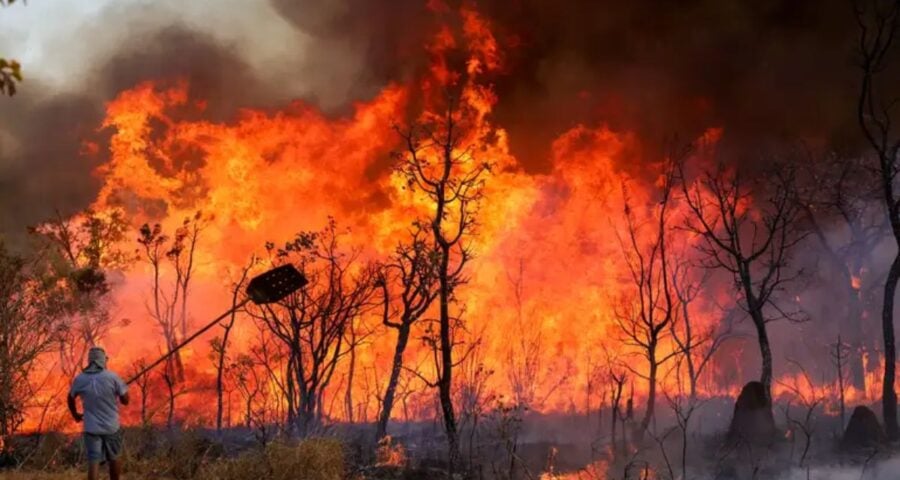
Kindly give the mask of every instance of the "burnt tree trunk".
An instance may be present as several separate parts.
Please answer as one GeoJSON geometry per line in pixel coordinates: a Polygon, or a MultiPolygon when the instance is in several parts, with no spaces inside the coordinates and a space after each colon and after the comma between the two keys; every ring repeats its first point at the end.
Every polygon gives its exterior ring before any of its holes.
{"type": "MultiPolygon", "coordinates": [[[[897,254],[892,263],[886,280],[882,314],[882,326],[884,341],[884,354],[885,358],[884,367],[883,396],[882,405],[886,432],[889,439],[894,440],[900,437],[900,428],[898,428],[897,407],[897,396],[895,388],[896,368],[896,355],[895,336],[893,324],[893,312],[897,286],[900,279],[900,253],[897,254]]],[[[898,247],[900,247],[900,235],[898,235],[898,247]]]]}
{"type": "MultiPolygon", "coordinates": [[[[235,322],[237,312],[233,311],[230,317],[230,322],[224,328],[223,338],[219,349],[217,362],[216,391],[217,399],[216,422],[216,430],[217,434],[221,434],[223,419],[223,402],[224,380],[224,373],[227,349],[230,333],[235,322]]],[[[237,303],[237,290],[235,290],[232,307],[235,307],[237,303]]]]}
{"type": "Polygon", "coordinates": [[[385,393],[377,428],[377,439],[380,440],[385,436],[388,423],[390,419],[394,403],[395,397],[403,362],[403,354],[407,346],[411,329],[408,325],[398,330],[398,338],[394,354],[391,373],[385,393]]]}
{"type": "MultiPolygon", "coordinates": [[[[460,466],[462,459],[459,446],[458,433],[452,397],[452,375],[453,365],[451,329],[451,322],[449,310],[450,296],[450,282],[448,277],[450,249],[441,244],[442,255],[439,273],[440,330],[441,370],[438,382],[439,395],[443,421],[448,442],[449,458],[451,473],[460,466]]],[[[439,223],[435,222],[435,229],[439,229],[439,223]]],[[[440,211],[444,211],[441,203],[440,211]]]]}
{"type": "Polygon", "coordinates": [[[765,322],[761,315],[757,313],[752,315],[754,325],[756,329],[761,357],[761,370],[760,381],[763,385],[768,403],[770,406],[772,401],[771,392],[771,386],[773,375],[773,368],[772,355],[765,322]]]}
{"type": "Polygon", "coordinates": [[[353,326],[350,327],[351,343],[351,347],[349,353],[349,363],[347,377],[347,387],[345,393],[345,407],[348,422],[353,423],[355,419],[354,412],[353,398],[352,393],[356,367],[356,332],[353,326]]]}
{"type": "Polygon", "coordinates": [[[693,335],[691,322],[688,309],[688,303],[684,301],[681,302],[682,308],[683,322],[685,330],[686,345],[684,358],[688,372],[689,382],[689,394],[692,405],[697,396],[697,383],[698,377],[692,351],[694,347],[693,342],[693,335]]]}
{"type": "Polygon", "coordinates": [[[651,351],[649,361],[650,368],[648,375],[648,393],[646,410],[644,415],[640,424],[640,435],[648,429],[650,422],[654,415],[656,395],[657,385],[657,377],[659,364],[656,360],[655,349],[655,344],[651,351]]]}
{"type": "Polygon", "coordinates": [[[771,388],[773,373],[773,367],[771,347],[769,342],[765,316],[763,313],[763,303],[753,292],[753,281],[750,272],[750,266],[745,264],[742,269],[740,277],[743,285],[748,311],[757,333],[757,337],[761,358],[761,363],[760,382],[763,387],[767,403],[771,407],[772,403],[771,388]]]}

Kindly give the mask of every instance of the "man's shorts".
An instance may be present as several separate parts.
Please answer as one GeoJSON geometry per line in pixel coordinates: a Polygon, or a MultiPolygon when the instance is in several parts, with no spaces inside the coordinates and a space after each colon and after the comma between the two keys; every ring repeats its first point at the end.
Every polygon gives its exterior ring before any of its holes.
{"type": "Polygon", "coordinates": [[[87,458],[89,463],[104,463],[110,460],[114,460],[119,457],[123,450],[123,444],[121,431],[111,434],[95,434],[84,432],[83,437],[87,458]]]}

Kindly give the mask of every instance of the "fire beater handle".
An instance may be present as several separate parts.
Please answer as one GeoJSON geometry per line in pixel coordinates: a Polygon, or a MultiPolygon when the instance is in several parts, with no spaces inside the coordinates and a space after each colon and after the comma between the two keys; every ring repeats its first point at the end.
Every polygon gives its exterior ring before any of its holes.
{"type": "Polygon", "coordinates": [[[183,347],[217,324],[229,315],[235,312],[251,301],[259,305],[274,303],[279,301],[308,284],[308,279],[291,264],[287,263],[259,275],[250,280],[247,287],[245,299],[172,348],[163,356],[141,370],[125,383],[130,384],[170,357],[183,347]]]}
{"type": "Polygon", "coordinates": [[[230,309],[178,344],[167,353],[151,364],[145,367],[126,382],[126,384],[131,384],[152,369],[170,357],[186,345],[216,325],[234,312],[240,309],[252,300],[248,297],[243,300],[230,309]]]}

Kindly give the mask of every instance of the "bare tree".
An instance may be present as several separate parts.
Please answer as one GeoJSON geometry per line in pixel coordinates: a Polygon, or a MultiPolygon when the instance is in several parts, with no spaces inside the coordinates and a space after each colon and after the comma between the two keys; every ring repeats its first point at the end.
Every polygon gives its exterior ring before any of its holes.
{"type": "Polygon", "coordinates": [[[468,431],[468,461],[470,465],[474,464],[475,453],[479,431],[480,423],[486,413],[487,407],[493,400],[494,396],[488,389],[488,382],[494,371],[485,365],[484,347],[482,343],[483,333],[478,333],[470,351],[461,361],[459,367],[459,380],[456,386],[456,403],[459,407],[460,418],[459,427],[461,433],[468,431]]]}
{"type": "MultiPolygon", "coordinates": [[[[293,373],[287,360],[290,356],[283,342],[273,336],[264,322],[255,322],[257,337],[248,353],[241,354],[250,359],[250,363],[261,370],[267,384],[271,386],[281,400],[275,404],[278,409],[278,421],[282,424],[285,431],[289,431],[291,426],[295,424],[295,417],[297,401],[295,394],[296,390],[294,386],[293,373]]],[[[238,368],[244,368],[233,361],[229,366],[229,375],[233,384],[237,385],[241,373],[238,368]]]]}
{"type": "Polygon", "coordinates": [[[542,364],[544,328],[541,322],[529,321],[524,310],[525,295],[525,272],[524,259],[519,259],[518,266],[515,272],[507,272],[507,277],[512,290],[515,306],[516,329],[518,333],[515,340],[511,342],[505,358],[507,377],[516,404],[525,409],[540,409],[556,390],[570,379],[573,369],[571,364],[567,362],[562,370],[542,364]]]}
{"type": "Polygon", "coordinates": [[[698,279],[692,277],[693,269],[688,261],[677,261],[673,267],[672,278],[672,288],[677,298],[680,311],[680,321],[670,323],[671,335],[677,347],[676,369],[685,366],[689,385],[689,396],[692,401],[697,399],[699,380],[716,353],[724,343],[733,337],[733,317],[734,309],[729,310],[721,321],[709,326],[695,325],[690,306],[697,298],[708,277],[709,270],[698,279]]]}
{"type": "Polygon", "coordinates": [[[789,382],[778,382],[793,394],[793,398],[784,408],[785,417],[789,425],[792,436],[794,442],[798,433],[803,435],[803,448],[799,461],[799,468],[807,467],[806,460],[813,441],[815,430],[815,411],[824,401],[826,396],[823,390],[811,379],[806,370],[799,362],[788,359],[789,363],[795,366],[800,373],[800,378],[795,378],[789,382]],[[795,418],[791,412],[791,402],[797,402],[803,407],[804,413],[802,418],[795,418]]]}
{"type": "Polygon", "coordinates": [[[602,350],[604,354],[606,367],[608,374],[608,378],[613,387],[610,388],[611,424],[611,443],[613,450],[617,450],[617,436],[618,424],[622,422],[622,451],[626,449],[625,426],[625,418],[620,407],[626,381],[628,380],[627,370],[621,364],[617,359],[616,355],[603,345],[602,350]]]}
{"type": "Polygon", "coordinates": [[[826,274],[830,282],[837,280],[844,294],[842,303],[846,306],[846,313],[838,328],[849,336],[848,343],[856,353],[848,359],[851,383],[860,391],[865,391],[865,368],[862,355],[866,338],[864,328],[866,289],[872,288],[880,279],[870,278],[879,265],[872,258],[872,253],[887,237],[887,223],[877,184],[877,174],[866,164],[870,161],[863,157],[844,157],[831,152],[820,155],[808,152],[807,157],[797,162],[806,166],[803,176],[806,182],[799,197],[805,215],[830,267],[826,274]],[[840,235],[829,235],[828,230],[838,230],[840,235]]]}
{"type": "MultiPolygon", "coordinates": [[[[151,377],[146,373],[135,378],[135,383],[140,393],[140,405],[141,425],[147,427],[151,425],[152,418],[149,414],[148,407],[150,387],[149,381],[151,377]]],[[[143,359],[133,362],[131,369],[132,376],[142,371],[146,368],[147,364],[143,359]]]]}
{"type": "Polygon", "coordinates": [[[51,349],[59,326],[57,320],[61,302],[61,295],[54,287],[54,283],[44,281],[45,276],[40,264],[40,258],[26,259],[11,254],[0,241],[0,436],[6,436],[15,432],[23,421],[27,402],[35,393],[32,388],[32,373],[38,357],[51,349]]]}
{"type": "Polygon", "coordinates": [[[842,341],[841,337],[839,334],[837,340],[831,347],[830,355],[836,370],[837,377],[836,381],[838,389],[838,393],[840,417],[841,424],[840,428],[841,432],[845,426],[845,393],[847,381],[846,366],[849,360],[852,356],[852,347],[848,344],[842,341]]]}
{"type": "Polygon", "coordinates": [[[179,393],[177,385],[178,381],[177,379],[176,364],[171,356],[165,363],[164,367],[161,372],[161,377],[166,387],[167,395],[167,427],[170,431],[175,425],[175,402],[179,393]]]}
{"type": "Polygon", "coordinates": [[[777,294],[789,283],[801,274],[802,270],[790,268],[791,253],[794,247],[804,239],[807,233],[800,222],[801,211],[794,186],[794,171],[790,165],[780,164],[771,166],[775,174],[770,178],[760,178],[755,191],[744,180],[739,170],[730,170],[720,163],[714,171],[704,171],[692,184],[686,176],[681,162],[681,182],[685,200],[692,214],[686,222],[687,229],[700,237],[699,251],[705,256],[704,266],[708,268],[720,268],[732,275],[740,297],[739,304],[749,315],[755,327],[761,358],[761,381],[771,406],[772,355],[767,328],[769,322],[778,319],[801,321],[805,318],[800,310],[784,308],[777,303],[777,294]]]}
{"type": "MultiPolygon", "coordinates": [[[[681,478],[690,478],[688,475],[689,442],[690,422],[696,412],[703,403],[694,396],[685,396],[682,392],[672,395],[666,392],[663,393],[675,416],[681,435],[681,466],[682,474],[681,478]]],[[[678,381],[679,387],[681,384],[681,380],[679,377],[678,381]]]]}
{"type": "Polygon", "coordinates": [[[876,154],[877,160],[878,183],[887,213],[887,217],[897,248],[885,281],[882,308],[882,326],[885,361],[882,398],[883,416],[887,435],[892,440],[900,439],[900,427],[897,416],[897,396],[895,388],[896,372],[896,347],[893,321],[896,292],[900,277],[900,195],[897,190],[896,179],[900,169],[900,135],[892,121],[893,109],[898,101],[884,90],[894,79],[883,80],[883,73],[888,65],[889,54],[893,48],[900,18],[900,3],[894,1],[872,0],[861,0],[854,3],[859,32],[857,54],[862,76],[857,105],[857,120],[865,138],[876,154]]]}
{"type": "Polygon", "coordinates": [[[262,388],[263,383],[256,371],[254,360],[250,355],[244,354],[239,354],[236,358],[234,364],[234,372],[236,379],[236,385],[243,401],[243,423],[248,428],[252,428],[254,415],[254,404],[262,388]]]}
{"type": "MultiPolygon", "coordinates": [[[[140,229],[138,242],[141,246],[143,258],[151,266],[153,273],[152,294],[147,306],[148,313],[157,323],[161,329],[167,348],[170,352],[187,333],[187,309],[189,289],[194,269],[194,258],[199,239],[206,222],[201,212],[197,212],[193,217],[185,218],[171,240],[163,233],[161,225],[156,224],[152,227],[145,223],[140,229]],[[166,258],[173,269],[174,277],[169,284],[163,278],[166,258]]],[[[179,351],[173,353],[174,381],[183,380],[184,370],[179,351]]]]}
{"type": "Polygon", "coordinates": [[[217,433],[221,433],[223,417],[223,400],[225,372],[228,359],[227,353],[229,338],[239,312],[236,308],[240,302],[243,290],[248,278],[250,270],[258,263],[258,259],[254,256],[241,270],[239,278],[233,283],[231,291],[232,295],[232,312],[227,323],[220,324],[223,329],[222,337],[215,337],[211,342],[216,368],[216,395],[217,399],[216,418],[216,429],[217,433]]]}
{"type": "MultiPolygon", "coordinates": [[[[346,420],[352,423],[359,417],[361,421],[366,412],[362,412],[358,415],[354,412],[361,406],[354,403],[353,396],[357,367],[357,352],[360,347],[368,343],[377,330],[374,327],[366,322],[364,317],[358,316],[349,321],[345,335],[345,343],[348,354],[345,395],[344,396],[345,416],[346,420]]],[[[369,272],[375,276],[377,268],[369,272]]]]}
{"type": "Polygon", "coordinates": [[[409,187],[427,197],[433,210],[429,220],[433,243],[438,253],[437,266],[439,313],[439,344],[440,359],[437,383],[445,432],[447,436],[451,472],[461,464],[457,422],[452,399],[452,382],[454,365],[452,331],[454,322],[460,319],[451,315],[451,304],[455,301],[454,290],[463,280],[462,272],[472,256],[466,239],[475,230],[477,207],[483,195],[484,176],[489,170],[489,164],[476,159],[472,136],[474,129],[470,123],[479,118],[476,109],[452,93],[447,93],[442,114],[425,115],[421,121],[405,130],[396,128],[405,144],[405,151],[398,155],[398,170],[406,177],[409,187]]]}
{"type": "Polygon", "coordinates": [[[339,234],[335,223],[332,219],[322,233],[303,232],[277,251],[271,243],[268,248],[276,253],[272,261],[277,264],[288,262],[297,263],[309,280],[307,287],[290,295],[280,302],[248,310],[267,326],[272,335],[281,342],[287,352],[287,381],[285,391],[289,408],[288,414],[290,427],[298,427],[300,435],[306,436],[322,416],[322,397],[332,378],[339,361],[350,352],[345,338],[349,324],[373,306],[373,272],[367,267],[355,275],[357,252],[346,253],[341,251],[338,244],[339,234]]]}
{"type": "Polygon", "coordinates": [[[433,246],[423,238],[427,233],[426,227],[417,221],[413,226],[410,243],[399,245],[390,260],[383,265],[377,284],[382,289],[383,303],[382,324],[397,331],[397,336],[390,376],[382,400],[376,435],[378,441],[386,435],[387,426],[393,409],[398,384],[403,365],[403,356],[407,346],[413,325],[426,313],[438,295],[437,282],[437,252],[433,246]]]}
{"type": "Polygon", "coordinates": [[[72,377],[76,374],[89,348],[97,343],[105,336],[112,324],[110,313],[109,285],[106,273],[110,269],[124,268],[131,260],[118,246],[125,237],[127,225],[121,212],[116,210],[102,214],[87,210],[71,218],[63,217],[59,212],[52,218],[40,225],[28,230],[43,242],[52,274],[63,285],[64,303],[60,313],[61,317],[60,330],[55,334],[60,360],[60,367],[67,376],[72,377]]]}
{"type": "Polygon", "coordinates": [[[638,224],[631,205],[627,198],[624,214],[628,232],[625,238],[617,234],[634,289],[622,302],[616,313],[616,323],[626,345],[637,349],[647,364],[647,374],[630,367],[633,374],[645,379],[648,384],[647,406],[639,428],[639,435],[646,431],[654,415],[659,367],[674,356],[678,351],[660,356],[659,347],[669,334],[670,325],[677,320],[677,301],[672,287],[670,258],[667,249],[669,238],[669,209],[675,181],[675,170],[670,162],[664,174],[664,179],[659,198],[654,200],[655,207],[651,207],[652,212],[648,227],[638,224]],[[644,238],[650,238],[646,244],[644,238]]]}
{"type": "Polygon", "coordinates": [[[603,426],[603,412],[606,402],[609,386],[608,379],[603,365],[598,363],[598,359],[593,356],[593,352],[589,350],[585,363],[586,368],[585,375],[585,402],[586,422],[590,422],[594,405],[593,402],[596,396],[598,403],[596,410],[597,412],[597,433],[602,432],[603,426]]]}

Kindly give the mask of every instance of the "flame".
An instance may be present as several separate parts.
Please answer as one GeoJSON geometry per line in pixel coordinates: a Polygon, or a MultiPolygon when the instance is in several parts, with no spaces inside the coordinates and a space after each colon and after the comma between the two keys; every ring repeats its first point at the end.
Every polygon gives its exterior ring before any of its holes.
{"type": "MultiPolygon", "coordinates": [[[[392,168],[391,152],[401,147],[393,130],[424,97],[422,117],[441,113],[430,109],[448,87],[460,87],[460,99],[474,114],[464,144],[471,144],[473,161],[488,161],[495,166],[486,184],[472,247],[477,256],[466,273],[469,280],[458,293],[468,332],[478,332],[489,390],[509,396],[511,373],[522,347],[509,337],[527,329],[540,371],[532,380],[540,402],[528,407],[542,412],[586,405],[591,354],[615,335],[614,311],[632,293],[616,232],[622,230],[623,184],[636,217],[643,220],[653,216],[654,178],[660,178],[658,159],[646,158],[634,133],[580,124],[559,135],[552,144],[549,173],[527,173],[509,149],[507,131],[490,121],[497,98],[488,78],[503,72],[503,48],[492,33],[490,21],[471,8],[460,10],[461,28],[440,27],[425,48],[431,60],[428,72],[408,83],[389,85],[371,99],[357,102],[349,115],[333,119],[300,100],[275,111],[245,109],[230,121],[202,120],[206,99],[191,97],[187,82],[147,81],[120,93],[106,106],[106,116],[100,127],[110,140],[85,139],[86,152],[104,152],[108,160],[96,171],[102,186],[91,208],[102,215],[124,214],[135,231],[143,223],[160,223],[168,233],[199,211],[207,216],[196,254],[196,270],[189,299],[190,321],[197,325],[230,306],[229,279],[253,255],[264,255],[266,242],[281,243],[300,231],[320,229],[332,216],[349,229],[347,241],[367,259],[383,258],[404,238],[412,221],[429,210],[425,199],[406,188],[406,179],[392,168]],[[463,73],[454,70],[448,57],[462,48],[467,56],[463,73]],[[521,303],[516,307],[516,272],[520,272],[521,303]]],[[[105,340],[113,368],[125,370],[134,360],[156,356],[163,346],[158,328],[145,312],[151,273],[146,265],[137,263],[122,271],[114,290],[117,317],[131,319],[127,328],[113,329],[105,340]]],[[[178,398],[179,416],[184,423],[209,424],[215,412],[210,409],[215,372],[208,343],[196,343],[184,351],[188,382],[199,387],[178,398]]],[[[359,347],[357,361],[366,367],[349,388],[361,402],[390,368],[393,345],[387,332],[378,331],[374,340],[359,347]]],[[[741,386],[719,380],[734,377],[740,361],[733,368],[711,367],[700,385],[703,395],[735,395],[741,386]]],[[[259,338],[249,318],[239,317],[230,348],[235,354],[248,352],[259,338]]],[[[698,327],[715,325],[714,303],[731,295],[723,289],[708,292],[709,298],[693,307],[698,327]]],[[[700,160],[714,151],[723,131],[712,127],[698,138],[700,160]]],[[[434,415],[429,393],[410,395],[412,417],[434,415]]],[[[278,387],[270,378],[263,386],[266,408],[283,408],[276,399],[278,387]]],[[[659,380],[663,391],[686,392],[685,380],[672,376],[659,380]]],[[[420,365],[428,352],[411,342],[406,358],[409,365],[420,365]]],[[[359,407],[364,418],[375,418],[378,402],[370,401],[359,407]]],[[[617,355],[641,363],[635,351],[619,344],[617,355]]],[[[344,394],[336,384],[326,392],[325,406],[344,394]]],[[[240,423],[240,409],[228,407],[226,423],[240,423]]],[[[403,460],[401,452],[390,450],[385,461],[392,465],[403,460]]],[[[431,1],[435,14],[449,15],[449,9],[439,1],[431,1]]],[[[848,399],[872,398],[871,392],[850,391],[848,399]]],[[[676,349],[669,340],[660,346],[662,357],[676,349]]],[[[127,422],[138,422],[137,408],[125,412],[127,422]]],[[[640,401],[646,388],[638,382],[634,394],[640,401]]],[[[676,247],[689,252],[691,238],[676,247]]],[[[36,414],[25,426],[35,428],[39,421],[36,414]]],[[[344,414],[336,409],[327,414],[339,420],[344,414]]],[[[675,218],[687,212],[677,204],[675,218]]]]}
{"type": "Polygon", "coordinates": [[[402,467],[407,464],[407,457],[406,450],[403,445],[394,441],[392,437],[388,435],[381,439],[378,443],[376,450],[376,466],[387,466],[402,467]]]}

